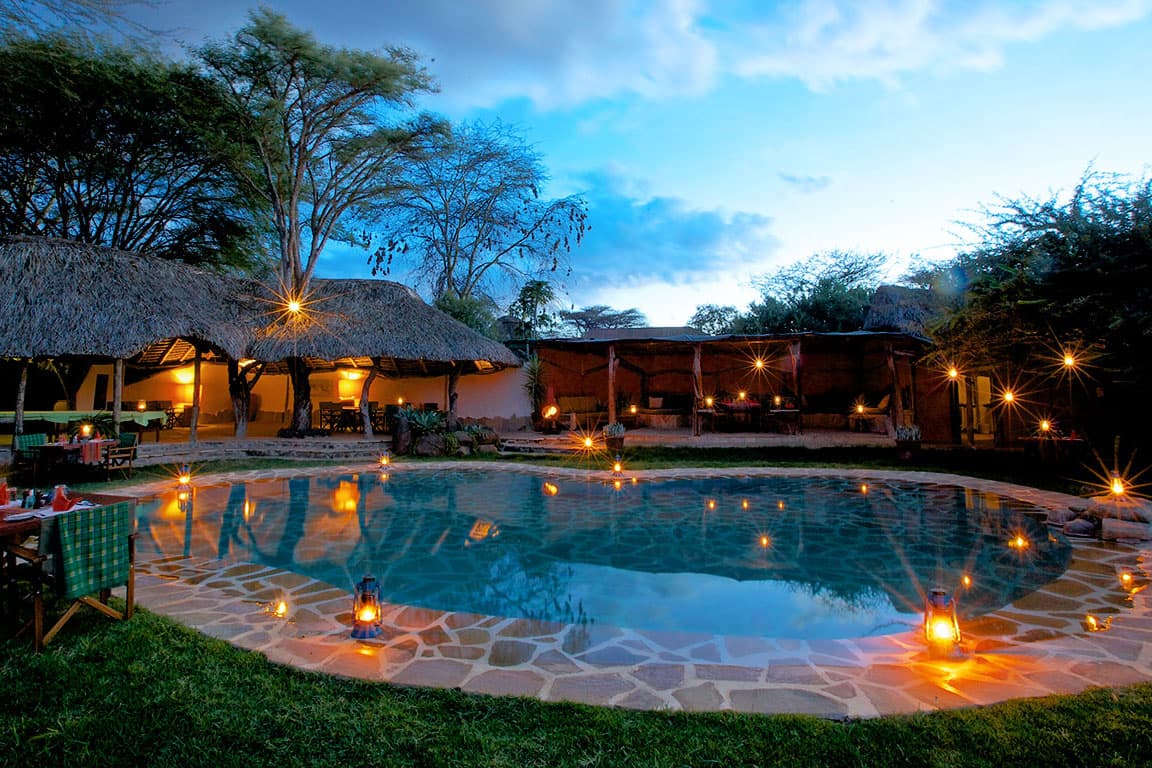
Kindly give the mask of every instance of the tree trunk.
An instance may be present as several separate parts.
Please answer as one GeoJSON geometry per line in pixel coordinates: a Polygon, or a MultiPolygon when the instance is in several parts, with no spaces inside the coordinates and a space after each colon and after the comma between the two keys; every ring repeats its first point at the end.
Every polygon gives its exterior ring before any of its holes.
{"type": "Polygon", "coordinates": [[[250,406],[250,390],[245,376],[241,373],[238,361],[230,358],[227,363],[228,379],[228,388],[234,415],[234,436],[239,439],[247,438],[248,417],[250,406]]]}
{"type": "Polygon", "coordinates": [[[198,430],[200,413],[201,367],[202,354],[199,347],[195,347],[195,353],[193,363],[193,384],[192,411],[189,440],[191,444],[195,445],[198,441],[198,430]]]}
{"type": "Polygon", "coordinates": [[[293,391],[293,408],[291,430],[298,435],[304,436],[312,429],[310,377],[311,370],[303,358],[293,357],[287,359],[287,367],[293,391]]]}
{"type": "Polygon", "coordinates": [[[371,416],[371,411],[369,399],[371,386],[377,374],[377,369],[374,364],[366,376],[363,382],[360,399],[360,410],[363,426],[364,435],[366,439],[372,439],[374,435],[371,416]]]}
{"type": "Polygon", "coordinates": [[[447,427],[449,431],[455,431],[457,428],[457,412],[456,414],[458,391],[457,391],[460,374],[454,363],[453,368],[447,377],[447,427]]]}

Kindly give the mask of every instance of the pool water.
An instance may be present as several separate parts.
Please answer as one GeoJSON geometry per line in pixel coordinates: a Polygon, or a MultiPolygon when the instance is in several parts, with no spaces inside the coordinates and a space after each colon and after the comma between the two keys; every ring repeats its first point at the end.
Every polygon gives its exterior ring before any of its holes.
{"type": "Polygon", "coordinates": [[[387,601],[437,609],[661,631],[805,638],[847,638],[903,631],[919,623],[925,591],[940,585],[957,594],[962,617],[988,613],[1058,578],[1070,562],[1070,544],[1028,515],[1029,505],[957,486],[837,478],[833,476],[646,480],[634,484],[489,469],[485,470],[414,470],[240,483],[197,488],[183,503],[173,494],[142,501],[139,508],[142,551],[260,563],[304,574],[349,589],[365,574],[375,574],[387,601]]]}

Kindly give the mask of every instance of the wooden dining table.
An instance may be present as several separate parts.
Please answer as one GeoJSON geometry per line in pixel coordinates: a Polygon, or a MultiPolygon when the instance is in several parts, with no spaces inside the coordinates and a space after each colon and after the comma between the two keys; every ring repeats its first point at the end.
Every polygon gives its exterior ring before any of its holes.
{"type": "Polygon", "coordinates": [[[32,478],[33,486],[54,481],[53,473],[61,466],[99,465],[102,461],[104,453],[108,446],[119,444],[119,440],[106,438],[74,442],[51,442],[30,448],[34,452],[32,478]]]}
{"type": "MultiPolygon", "coordinates": [[[[0,613],[10,615],[15,614],[15,594],[9,587],[15,570],[16,558],[9,550],[9,545],[19,545],[31,536],[40,534],[43,518],[34,514],[41,511],[51,512],[50,505],[38,510],[23,509],[18,499],[8,504],[0,506],[0,595],[7,594],[7,599],[0,600],[0,613]]],[[[83,499],[101,506],[131,500],[130,498],[107,494],[87,494],[77,496],[75,502],[83,499]]],[[[67,514],[66,510],[57,514],[67,514]]]]}

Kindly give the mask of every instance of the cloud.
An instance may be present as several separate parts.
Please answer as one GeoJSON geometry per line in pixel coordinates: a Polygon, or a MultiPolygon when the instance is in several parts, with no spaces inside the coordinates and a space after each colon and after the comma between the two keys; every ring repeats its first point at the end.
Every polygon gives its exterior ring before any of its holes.
{"type": "Polygon", "coordinates": [[[964,2],[941,2],[937,0],[802,0],[777,18],[750,22],[742,39],[732,41],[727,67],[743,76],[797,77],[817,91],[846,80],[874,79],[895,82],[900,75],[924,69],[940,68],[991,69],[1001,65],[1004,50],[1009,44],[1031,42],[1065,29],[1091,30],[1123,24],[1145,17],[1152,8],[1151,0],[1035,0],[1017,3],[983,0],[964,2]]]}
{"type": "Polygon", "coordinates": [[[566,286],[573,295],[585,294],[609,282],[617,288],[635,287],[656,283],[680,285],[698,282],[702,277],[719,272],[738,274],[744,278],[777,252],[779,245],[771,231],[772,219],[757,213],[693,209],[683,200],[671,197],[647,196],[633,183],[609,170],[582,176],[589,205],[590,231],[571,257],[573,270],[566,286]]]}
{"type": "Polygon", "coordinates": [[[387,14],[387,31],[436,61],[430,68],[440,80],[445,99],[463,106],[492,106],[506,99],[526,98],[540,108],[565,107],[625,94],[657,98],[708,91],[715,79],[717,52],[695,24],[699,11],[696,0],[556,0],[550,3],[539,0],[426,0],[420,3],[400,3],[387,14]]]}
{"type": "Polygon", "coordinates": [[[781,172],[778,175],[781,180],[791,187],[804,194],[813,194],[827,188],[831,183],[830,177],[826,176],[797,175],[781,172]]]}

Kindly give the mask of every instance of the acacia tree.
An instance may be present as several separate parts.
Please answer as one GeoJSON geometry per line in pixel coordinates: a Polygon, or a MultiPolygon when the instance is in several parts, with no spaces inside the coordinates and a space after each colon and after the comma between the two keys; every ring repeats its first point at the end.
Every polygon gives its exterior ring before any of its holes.
{"type": "MultiPolygon", "coordinates": [[[[391,46],[381,54],[323,46],[311,34],[294,28],[285,17],[263,8],[251,13],[247,24],[225,43],[209,43],[198,52],[208,72],[223,85],[247,119],[245,134],[254,160],[242,169],[244,178],[263,209],[275,238],[277,289],[282,298],[307,304],[309,285],[321,254],[331,239],[366,247],[367,239],[356,231],[366,212],[395,192],[399,163],[417,153],[441,125],[426,115],[413,115],[414,95],[434,88],[431,80],[412,51],[391,46]]],[[[294,394],[292,432],[302,434],[311,428],[310,370],[302,358],[289,358],[288,367],[294,394]]],[[[294,333],[291,327],[278,330],[294,333]]]]}
{"type": "Polygon", "coordinates": [[[736,307],[728,305],[724,306],[712,304],[698,305],[695,312],[687,324],[691,327],[709,335],[723,335],[733,333],[740,316],[740,312],[736,307]]]}
{"type": "Polygon", "coordinates": [[[1150,419],[1146,401],[1152,375],[1152,179],[1133,181],[1119,176],[1087,172],[1068,196],[1055,194],[1046,199],[1003,200],[983,210],[983,221],[973,227],[974,246],[937,270],[921,272],[915,280],[942,293],[958,295],[953,308],[933,330],[938,345],[952,355],[1032,378],[1034,383],[1069,375],[1059,367],[1063,351],[1087,350],[1095,359],[1075,390],[1088,436],[1104,450],[1119,433],[1128,441],[1147,444],[1150,419]]]}
{"type": "Polygon", "coordinates": [[[776,272],[755,277],[752,283],[762,292],[761,302],[755,302],[737,324],[739,332],[764,333],[811,331],[842,331],[857,330],[863,327],[864,315],[886,260],[882,253],[861,253],[853,251],[828,251],[788,266],[776,272]]]}
{"type": "Polygon", "coordinates": [[[583,334],[594,329],[611,329],[641,327],[648,323],[645,315],[637,309],[616,310],[606,305],[590,305],[577,310],[560,310],[559,315],[563,321],[574,329],[577,334],[583,334]]]}
{"type": "Polygon", "coordinates": [[[216,85],[188,67],[149,58],[135,51],[111,47],[96,49],[74,39],[52,37],[40,39],[9,38],[0,51],[0,169],[0,233],[50,236],[209,265],[248,266],[256,234],[248,200],[232,170],[239,151],[227,136],[237,127],[237,115],[216,85]]]}
{"type": "Polygon", "coordinates": [[[487,124],[477,122],[457,127],[438,150],[407,166],[405,192],[391,200],[379,213],[388,234],[374,256],[374,271],[388,273],[396,260],[409,264],[437,298],[445,295],[466,298],[478,293],[491,297],[514,289],[526,280],[564,268],[569,251],[579,243],[586,229],[586,202],[577,196],[548,200],[540,199],[540,190],[547,179],[540,157],[518,134],[499,123],[487,124]]]}

